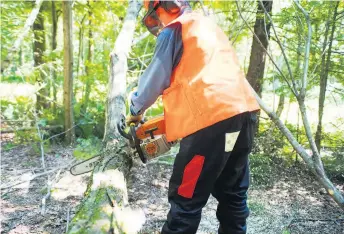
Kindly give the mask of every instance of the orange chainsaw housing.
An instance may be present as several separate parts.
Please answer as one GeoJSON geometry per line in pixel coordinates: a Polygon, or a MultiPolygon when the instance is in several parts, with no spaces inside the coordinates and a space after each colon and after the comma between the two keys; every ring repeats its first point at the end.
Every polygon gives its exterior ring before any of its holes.
{"type": "Polygon", "coordinates": [[[139,127],[136,131],[136,136],[141,140],[151,136],[150,135],[148,131],[152,130],[156,128],[156,130],[154,130],[153,135],[160,135],[165,134],[165,123],[164,116],[160,116],[151,119],[147,121],[141,125],[139,127]]]}

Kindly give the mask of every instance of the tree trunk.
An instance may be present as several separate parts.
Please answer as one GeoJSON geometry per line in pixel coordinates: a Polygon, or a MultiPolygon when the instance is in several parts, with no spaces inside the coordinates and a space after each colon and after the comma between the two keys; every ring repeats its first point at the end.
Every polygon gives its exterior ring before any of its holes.
{"type": "MultiPolygon", "coordinates": [[[[56,11],[55,1],[54,0],[50,3],[52,4],[52,9],[51,7],[52,13],[52,51],[55,51],[57,47],[57,42],[56,38],[57,34],[57,25],[58,19],[56,11]]],[[[57,89],[56,78],[57,80],[55,68],[53,68],[52,73],[52,80],[53,98],[53,113],[56,114],[57,108],[57,89]]]]}
{"type": "Polygon", "coordinates": [[[63,15],[63,21],[64,43],[64,92],[63,96],[64,102],[64,127],[66,132],[65,139],[66,143],[69,144],[73,143],[75,138],[74,127],[73,101],[73,54],[72,31],[72,12],[71,3],[73,2],[67,1],[62,1],[63,15]]]}
{"type": "Polygon", "coordinates": [[[137,3],[137,0],[133,0],[128,4],[132,5],[128,8],[128,10],[126,21],[123,25],[122,34],[118,36],[116,41],[114,50],[111,55],[110,62],[110,76],[116,73],[116,79],[112,78],[109,79],[109,88],[107,98],[107,110],[104,140],[106,142],[114,137],[114,133],[117,132],[116,126],[121,114],[125,114],[125,108],[121,109],[121,112],[118,112],[118,108],[115,106],[120,104],[125,106],[126,80],[127,64],[127,60],[128,54],[131,48],[131,44],[133,39],[133,33],[135,26],[136,19],[138,12],[137,6],[142,4],[137,3]],[[117,105],[113,105],[114,102],[117,105]]]}
{"type": "Polygon", "coordinates": [[[327,53],[327,58],[325,51],[327,46],[327,42],[330,25],[329,26],[330,18],[328,21],[326,26],[325,37],[323,45],[323,51],[321,64],[320,83],[319,103],[318,106],[318,119],[317,130],[315,135],[315,139],[316,145],[320,153],[321,146],[322,128],[322,121],[324,109],[324,105],[326,94],[327,83],[330,63],[331,59],[332,44],[336,25],[337,10],[338,8],[339,2],[337,2],[335,6],[334,12],[331,23],[332,23],[331,34],[329,40],[328,50],[327,53]],[[325,60],[326,57],[326,62],[325,60]]]}
{"type": "MultiPolygon", "coordinates": [[[[268,21],[265,25],[264,16],[264,9],[258,0],[258,7],[256,15],[256,19],[254,27],[254,32],[257,36],[264,47],[264,49],[254,35],[252,42],[250,60],[247,74],[246,76],[248,81],[257,93],[261,96],[263,79],[264,73],[266,56],[266,52],[265,52],[268,47],[270,31],[271,24],[268,21]]],[[[267,12],[267,13],[271,13],[273,1],[263,1],[263,4],[267,12]]]]}
{"type": "Polygon", "coordinates": [[[44,17],[42,13],[43,12],[40,12],[37,17],[33,24],[34,40],[33,50],[34,54],[34,66],[38,69],[36,81],[38,84],[40,88],[37,93],[36,96],[36,110],[39,111],[43,109],[49,108],[49,103],[47,102],[47,98],[49,98],[49,91],[47,83],[45,81],[45,76],[43,70],[45,68],[39,67],[44,64],[43,55],[44,52],[46,48],[45,40],[44,21],[44,17]]]}
{"type": "Polygon", "coordinates": [[[131,158],[127,150],[127,142],[120,135],[115,124],[120,120],[121,114],[125,113],[127,58],[130,51],[134,33],[136,20],[138,14],[141,7],[141,1],[135,0],[130,0],[126,16],[122,28],[117,38],[113,52],[111,53],[110,62],[109,87],[107,105],[107,122],[104,137],[104,141],[106,148],[102,155],[100,162],[96,167],[93,172],[83,201],[75,215],[71,223],[68,233],[136,233],[140,228],[143,223],[143,213],[138,211],[132,211],[128,206],[127,190],[125,180],[129,172],[132,162],[131,158]]]}
{"type": "Polygon", "coordinates": [[[88,104],[91,90],[91,83],[92,79],[88,76],[90,76],[90,66],[92,63],[93,52],[92,50],[93,44],[92,25],[92,12],[88,1],[89,13],[89,17],[88,15],[89,21],[89,29],[88,46],[87,63],[85,67],[86,79],[84,94],[83,103],[81,110],[82,113],[86,113],[87,111],[88,104]]]}
{"type": "MultiPolygon", "coordinates": [[[[80,24],[79,37],[79,46],[77,60],[76,71],[76,75],[77,79],[80,79],[80,75],[84,74],[83,73],[83,71],[80,67],[80,64],[84,64],[84,21],[86,17],[86,15],[84,15],[82,19],[80,24]]],[[[78,90],[78,83],[76,83],[74,89],[74,94],[76,97],[78,90]]]]}

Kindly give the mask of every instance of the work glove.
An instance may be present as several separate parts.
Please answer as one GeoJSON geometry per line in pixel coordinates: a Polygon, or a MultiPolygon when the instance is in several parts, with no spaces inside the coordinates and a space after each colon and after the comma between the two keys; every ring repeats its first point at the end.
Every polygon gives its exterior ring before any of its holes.
{"type": "Polygon", "coordinates": [[[135,123],[133,124],[138,125],[142,119],[143,117],[142,113],[141,115],[133,116],[135,115],[130,115],[126,117],[126,123],[129,127],[131,123],[135,123]]]}

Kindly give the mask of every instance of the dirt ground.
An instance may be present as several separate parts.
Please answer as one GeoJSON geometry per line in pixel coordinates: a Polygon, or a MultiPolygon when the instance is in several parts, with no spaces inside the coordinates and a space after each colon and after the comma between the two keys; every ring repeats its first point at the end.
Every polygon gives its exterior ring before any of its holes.
{"type": "MultiPolygon", "coordinates": [[[[286,169],[277,175],[273,184],[268,187],[258,187],[253,184],[249,192],[249,205],[251,212],[248,222],[248,234],[286,234],[290,233],[315,234],[337,234],[344,233],[344,214],[328,196],[316,181],[300,168],[286,169]]],[[[54,146],[46,156],[46,164],[47,170],[56,170],[48,174],[53,181],[50,199],[46,202],[46,211],[42,215],[42,198],[47,194],[47,175],[41,176],[1,191],[1,233],[21,234],[34,233],[64,233],[69,222],[74,214],[76,206],[81,199],[85,190],[89,174],[73,176],[69,173],[68,168],[62,168],[73,162],[72,149],[59,146],[54,146]]],[[[129,200],[132,206],[142,208],[146,215],[146,222],[142,229],[142,233],[158,233],[165,219],[169,206],[167,199],[168,180],[173,166],[154,163],[146,166],[139,164],[134,166],[128,185],[129,195],[129,200]]],[[[43,172],[39,155],[32,147],[20,146],[2,153],[1,162],[1,186],[10,185],[16,182],[26,179],[43,172]]],[[[202,218],[198,233],[216,233],[218,224],[215,216],[217,201],[211,197],[203,211],[202,218]]],[[[338,188],[344,190],[343,184],[338,184],[338,188]]]]}

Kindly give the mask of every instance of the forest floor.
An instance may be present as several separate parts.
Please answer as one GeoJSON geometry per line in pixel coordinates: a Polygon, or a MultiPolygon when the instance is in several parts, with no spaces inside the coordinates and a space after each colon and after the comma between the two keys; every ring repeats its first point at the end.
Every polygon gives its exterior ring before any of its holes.
{"type": "MultiPolygon", "coordinates": [[[[299,167],[286,168],[276,164],[275,174],[270,177],[274,180],[267,186],[257,186],[253,183],[249,191],[249,198],[248,202],[251,212],[248,222],[248,234],[286,234],[290,233],[315,234],[335,234],[344,233],[344,214],[328,196],[318,183],[306,172],[299,167]]],[[[34,233],[53,233],[59,234],[65,232],[67,224],[74,214],[76,206],[83,196],[90,173],[78,176],[72,176],[69,172],[67,166],[74,161],[72,154],[73,149],[60,146],[53,146],[45,155],[47,171],[57,169],[49,175],[54,182],[51,186],[51,196],[46,205],[46,211],[42,215],[41,210],[42,198],[47,194],[47,175],[41,176],[15,186],[2,190],[1,199],[1,233],[21,234],[34,233]]],[[[144,166],[140,164],[134,166],[128,185],[129,191],[129,201],[132,206],[142,208],[146,215],[146,222],[141,233],[158,233],[164,221],[169,208],[167,197],[168,181],[173,166],[155,163],[144,166]]],[[[43,172],[39,155],[31,146],[20,146],[2,152],[1,165],[1,186],[10,185],[43,172]]],[[[215,215],[217,203],[215,199],[211,197],[203,211],[202,218],[198,233],[217,233],[218,224],[215,215]]],[[[343,191],[344,185],[337,182],[338,187],[343,191]]]]}

